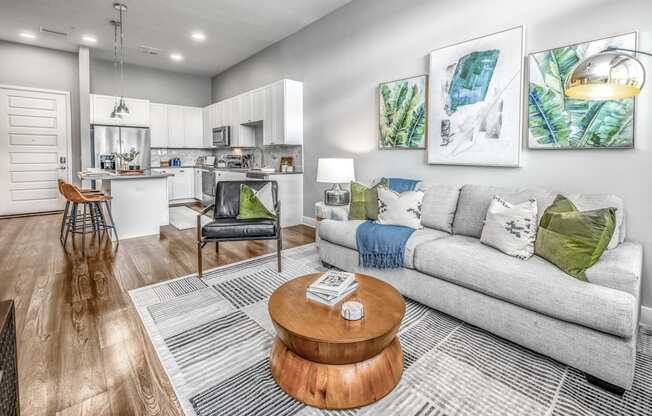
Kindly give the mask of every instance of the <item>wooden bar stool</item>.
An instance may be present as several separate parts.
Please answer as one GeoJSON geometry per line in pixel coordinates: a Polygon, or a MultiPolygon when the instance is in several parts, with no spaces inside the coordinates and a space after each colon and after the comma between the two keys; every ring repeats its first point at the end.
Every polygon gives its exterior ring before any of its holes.
{"type": "Polygon", "coordinates": [[[69,233],[75,234],[82,234],[82,250],[85,250],[85,236],[89,233],[95,233],[99,236],[102,231],[110,232],[113,229],[117,244],[119,241],[118,236],[111,212],[109,202],[112,198],[110,196],[99,193],[82,193],[78,188],[73,185],[68,183],[61,184],[62,193],[71,204],[71,208],[63,241],[65,247],[69,233]],[[103,203],[111,223],[107,223],[102,207],[103,203]],[[82,208],[82,213],[78,212],[80,204],[82,208]]]}
{"type": "MultiPolygon", "coordinates": [[[[63,237],[64,229],[69,219],[70,204],[70,200],[67,199],[61,224],[60,231],[60,241],[63,245],[63,237]]],[[[103,195],[102,191],[91,189],[80,189],[79,191],[83,194],[103,195]]],[[[68,183],[62,179],[58,179],[58,189],[61,195],[65,196],[62,190],[62,185],[68,183]]]]}

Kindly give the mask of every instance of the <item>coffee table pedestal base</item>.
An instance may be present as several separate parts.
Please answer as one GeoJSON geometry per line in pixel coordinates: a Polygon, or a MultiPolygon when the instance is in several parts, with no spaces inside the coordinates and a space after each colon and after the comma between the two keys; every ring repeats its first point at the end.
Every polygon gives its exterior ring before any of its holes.
{"type": "Polygon", "coordinates": [[[393,390],[400,380],[403,369],[403,355],[398,338],[394,339],[382,352],[365,361],[351,364],[337,365],[324,364],[310,361],[299,356],[287,348],[280,339],[276,337],[271,354],[271,371],[276,381],[283,390],[296,399],[311,406],[328,409],[343,409],[359,407],[375,402],[393,390]]]}

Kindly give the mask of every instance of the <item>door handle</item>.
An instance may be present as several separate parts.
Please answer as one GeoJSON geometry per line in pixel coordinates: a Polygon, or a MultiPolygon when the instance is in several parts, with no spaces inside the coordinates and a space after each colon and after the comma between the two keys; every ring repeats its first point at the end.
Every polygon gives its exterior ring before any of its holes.
{"type": "Polygon", "coordinates": [[[60,156],[59,158],[59,162],[60,166],[59,169],[62,170],[66,170],[67,167],[66,166],[67,160],[66,156],[60,156]]]}

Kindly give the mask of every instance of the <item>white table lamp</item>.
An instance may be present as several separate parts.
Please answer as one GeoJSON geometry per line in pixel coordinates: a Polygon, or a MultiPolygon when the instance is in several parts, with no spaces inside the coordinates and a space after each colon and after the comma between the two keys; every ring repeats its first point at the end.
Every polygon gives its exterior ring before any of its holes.
{"type": "Polygon", "coordinates": [[[339,158],[320,158],[318,161],[317,182],[322,183],[333,183],[332,187],[324,192],[324,202],[328,205],[348,205],[350,201],[350,191],[341,188],[340,184],[347,183],[355,180],[354,169],[354,163],[353,159],[339,158]]]}

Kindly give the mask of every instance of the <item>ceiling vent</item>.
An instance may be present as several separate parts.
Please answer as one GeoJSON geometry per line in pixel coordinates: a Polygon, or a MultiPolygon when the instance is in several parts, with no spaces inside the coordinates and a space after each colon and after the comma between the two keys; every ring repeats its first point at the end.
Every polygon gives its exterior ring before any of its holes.
{"type": "Polygon", "coordinates": [[[60,37],[67,37],[69,33],[59,31],[41,26],[40,25],[39,31],[42,33],[60,37]]]}
{"type": "Polygon", "coordinates": [[[146,45],[140,45],[138,48],[138,52],[145,54],[152,55],[158,55],[163,51],[159,48],[158,48],[146,45]]]}

